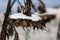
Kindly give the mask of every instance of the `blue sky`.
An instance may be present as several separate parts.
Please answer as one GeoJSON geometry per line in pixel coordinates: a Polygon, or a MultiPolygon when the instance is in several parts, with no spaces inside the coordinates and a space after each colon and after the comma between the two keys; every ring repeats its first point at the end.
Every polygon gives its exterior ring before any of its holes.
{"type": "Polygon", "coordinates": [[[43,0],[43,1],[47,7],[51,7],[60,5],[60,0],[43,0]]]}
{"type": "MultiPolygon", "coordinates": [[[[52,7],[60,5],[60,0],[41,0],[45,3],[46,7],[52,7]]],[[[5,0],[0,0],[0,12],[3,12],[4,13],[6,9],[7,5],[7,2],[9,1],[5,0]]],[[[15,3],[12,10],[14,11],[15,9],[15,12],[17,8],[16,8],[18,3],[16,1],[15,3]]],[[[23,0],[19,1],[22,2],[23,5],[23,0]]],[[[36,2],[36,0],[32,0],[35,2],[36,2]]]]}

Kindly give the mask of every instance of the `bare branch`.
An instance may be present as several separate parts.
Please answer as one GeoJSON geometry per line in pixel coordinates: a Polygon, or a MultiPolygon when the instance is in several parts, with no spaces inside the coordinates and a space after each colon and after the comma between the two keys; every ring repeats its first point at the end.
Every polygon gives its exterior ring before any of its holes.
{"type": "Polygon", "coordinates": [[[40,2],[40,7],[39,5],[38,9],[41,13],[45,13],[46,11],[45,5],[41,0],[37,0],[40,2]]]}
{"type": "Polygon", "coordinates": [[[8,0],[8,3],[6,11],[4,20],[2,25],[2,29],[0,37],[0,40],[6,40],[7,32],[7,25],[8,27],[7,23],[7,19],[9,15],[9,14],[11,11],[11,9],[15,1],[14,0],[11,6],[11,0],[8,0]]]}
{"type": "Polygon", "coordinates": [[[13,6],[16,0],[14,0],[11,5],[11,8],[13,6]]]}
{"type": "Polygon", "coordinates": [[[22,13],[28,16],[31,16],[31,0],[26,0],[25,7],[24,6],[24,11],[23,12],[25,13],[22,13]]]}
{"type": "Polygon", "coordinates": [[[20,3],[19,7],[21,7],[20,11],[21,10],[24,8],[19,1],[19,0],[18,1],[19,5],[20,3]]]}
{"type": "Polygon", "coordinates": [[[21,11],[18,5],[17,10],[17,12],[20,13],[21,11]]]}

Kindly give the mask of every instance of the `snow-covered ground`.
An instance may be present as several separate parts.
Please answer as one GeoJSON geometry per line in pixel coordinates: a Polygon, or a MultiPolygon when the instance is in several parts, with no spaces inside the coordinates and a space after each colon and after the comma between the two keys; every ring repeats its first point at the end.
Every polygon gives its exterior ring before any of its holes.
{"type": "MultiPolygon", "coordinates": [[[[49,13],[54,14],[56,14],[56,19],[55,19],[45,25],[47,26],[46,31],[44,29],[43,31],[39,29],[40,30],[35,29],[35,31],[31,28],[27,28],[25,32],[21,27],[16,28],[16,29],[19,34],[19,40],[58,40],[56,39],[57,37],[58,26],[60,14],[60,10],[58,9],[48,8],[47,10],[48,12],[46,13],[51,14],[49,13]],[[53,10],[54,12],[52,12],[53,10]],[[55,10],[56,10],[57,11],[55,11],[55,10]]],[[[5,17],[1,16],[0,19],[0,33],[1,31],[1,25],[3,21],[3,18],[5,17]]],[[[10,37],[11,39],[9,40],[13,40],[14,39],[10,37]]]]}

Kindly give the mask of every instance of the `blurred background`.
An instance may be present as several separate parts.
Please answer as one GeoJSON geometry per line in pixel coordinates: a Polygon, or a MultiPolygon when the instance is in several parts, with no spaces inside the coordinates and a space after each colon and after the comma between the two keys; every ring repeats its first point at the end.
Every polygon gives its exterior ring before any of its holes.
{"type": "MultiPolygon", "coordinates": [[[[46,8],[56,8],[60,7],[60,0],[42,0],[45,4],[46,8]]],[[[0,0],[0,12],[4,12],[3,13],[6,11],[7,3],[9,1],[5,0],[0,0]]],[[[18,3],[16,2],[18,1],[16,1],[13,7],[13,11],[16,11],[18,3]]],[[[35,5],[37,4],[38,6],[37,1],[38,0],[34,0],[32,1],[36,4],[35,5]]],[[[23,0],[21,0],[19,1],[23,4],[21,5],[25,5],[23,3],[23,0]]],[[[14,0],[12,0],[12,1],[13,1],[14,0]]]]}
{"type": "MultiPolygon", "coordinates": [[[[44,3],[46,7],[46,9],[48,13],[49,15],[49,13],[57,15],[56,16],[56,18],[50,22],[46,24],[47,27],[45,32],[45,30],[41,31],[43,30],[37,30],[36,28],[35,32],[31,27],[28,32],[23,30],[22,28],[18,29],[20,30],[20,40],[59,40],[57,38],[57,34],[59,26],[59,22],[60,12],[60,0],[42,0],[44,3]],[[27,33],[26,34],[26,32],[27,32],[27,33]]],[[[6,12],[7,2],[9,1],[5,0],[0,0],[0,34],[1,32],[2,26],[1,28],[4,18],[4,13],[6,12]]],[[[17,12],[17,8],[18,4],[17,1],[16,1],[12,9],[12,13],[16,13],[17,12]]],[[[35,3],[34,4],[38,6],[38,4],[37,0],[31,0],[35,3]]],[[[22,5],[24,5],[23,0],[18,0],[20,1],[22,5]]],[[[14,0],[12,0],[12,1],[13,1],[14,0]]],[[[12,40],[12,39],[11,38],[11,40],[12,40]]]]}

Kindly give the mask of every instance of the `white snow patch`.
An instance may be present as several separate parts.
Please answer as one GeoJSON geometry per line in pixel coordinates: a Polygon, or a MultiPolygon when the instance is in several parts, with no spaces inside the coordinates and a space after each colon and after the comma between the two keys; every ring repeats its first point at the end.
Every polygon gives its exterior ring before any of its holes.
{"type": "Polygon", "coordinates": [[[4,19],[4,14],[2,13],[0,13],[0,35],[2,30],[2,26],[4,19]]]}
{"type": "Polygon", "coordinates": [[[19,40],[25,40],[25,32],[21,26],[17,27],[15,27],[16,30],[18,34],[19,38],[19,40]]]}
{"type": "Polygon", "coordinates": [[[33,14],[31,16],[27,16],[25,15],[21,12],[22,13],[16,13],[9,16],[9,18],[14,19],[19,19],[20,18],[25,19],[29,19],[33,21],[43,20],[37,15],[33,14]]]}
{"type": "Polygon", "coordinates": [[[53,8],[46,8],[46,11],[52,13],[56,13],[57,11],[57,9],[53,8]]]}

